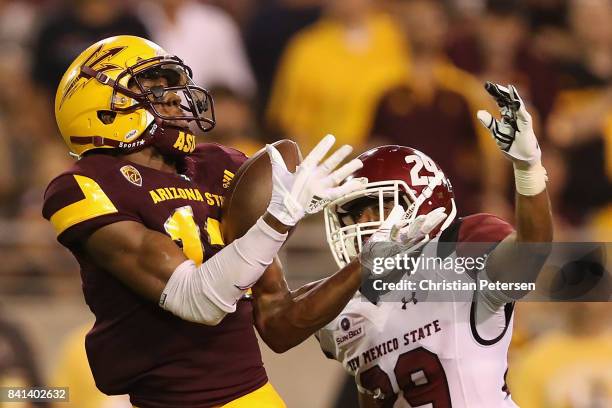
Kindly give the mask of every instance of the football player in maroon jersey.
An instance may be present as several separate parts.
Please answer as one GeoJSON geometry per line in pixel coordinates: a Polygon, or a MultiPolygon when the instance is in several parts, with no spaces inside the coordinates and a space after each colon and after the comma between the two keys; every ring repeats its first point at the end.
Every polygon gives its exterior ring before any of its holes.
{"type": "Polygon", "coordinates": [[[97,319],[85,342],[89,362],[97,387],[106,394],[129,394],[132,403],[139,408],[192,407],[284,407],[283,402],[267,380],[253,326],[274,351],[283,351],[298,344],[336,316],[359,286],[359,263],[354,262],[326,280],[291,293],[274,258],[287,236],[287,231],[303,217],[314,196],[331,200],[360,188],[364,180],[355,180],[338,185],[362,164],[356,159],[336,169],[352,149],[345,145],[323,160],[335,141],[331,135],[324,138],[293,173],[288,172],[281,156],[273,147],[268,147],[272,162],[272,197],[267,211],[244,236],[226,245],[220,232],[221,208],[229,181],[246,158],[241,152],[215,144],[197,144],[188,127],[195,126],[206,132],[215,125],[213,102],[207,91],[191,83],[191,68],[150,41],[130,36],[115,36],[93,44],[73,61],[58,86],[55,111],[58,127],[72,154],[78,158],[73,166],[50,183],[45,193],[43,215],[54,225],[60,242],[72,252],[80,264],[85,300],[97,319]],[[253,300],[243,296],[252,286],[253,300]]]}

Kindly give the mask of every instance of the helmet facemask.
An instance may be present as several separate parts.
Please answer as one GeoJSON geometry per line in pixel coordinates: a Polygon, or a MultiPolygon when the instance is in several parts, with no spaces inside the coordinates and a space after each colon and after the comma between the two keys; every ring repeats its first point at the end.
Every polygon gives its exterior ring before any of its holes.
{"type": "MultiPolygon", "coordinates": [[[[327,205],[324,212],[327,239],[336,262],[341,268],[347,264],[361,252],[363,244],[381,225],[386,217],[385,206],[388,210],[396,205],[400,205],[407,210],[403,219],[408,226],[418,216],[420,206],[431,196],[438,180],[434,180],[417,196],[402,179],[368,183],[364,189],[352,193],[334,201],[327,205]],[[357,222],[359,217],[353,212],[355,205],[360,206],[359,201],[366,199],[376,204],[375,209],[378,213],[377,221],[357,222]],[[348,217],[353,217],[352,222],[348,217]]],[[[454,218],[456,212],[453,201],[453,207],[450,215],[441,226],[440,231],[446,228],[454,218]]],[[[432,237],[428,236],[424,238],[428,240],[432,237]]]]}
{"type": "Polygon", "coordinates": [[[211,130],[215,124],[214,106],[212,98],[208,91],[194,84],[192,80],[192,70],[177,57],[155,57],[140,61],[120,73],[114,83],[110,110],[121,113],[129,112],[144,108],[154,116],[159,124],[164,125],[164,123],[187,128],[178,124],[183,123],[196,126],[203,132],[211,130]],[[178,106],[182,113],[177,115],[170,115],[162,113],[158,107],[162,104],[167,103],[166,97],[168,93],[176,94],[180,99],[178,106]],[[148,88],[143,85],[143,79],[156,79],[164,77],[167,81],[167,86],[156,85],[148,88]]]}
{"type": "Polygon", "coordinates": [[[403,181],[395,180],[370,183],[363,189],[347,195],[328,204],[325,208],[324,213],[327,238],[335,260],[341,267],[347,264],[358,255],[362,248],[363,243],[379,228],[385,218],[385,207],[400,205],[407,209],[406,217],[417,213],[411,210],[416,199],[414,194],[403,181]],[[378,213],[378,220],[358,223],[358,210],[374,204],[374,211],[378,213]]]}
{"type": "Polygon", "coordinates": [[[215,122],[214,107],[211,95],[204,89],[195,85],[191,79],[192,70],[177,57],[160,56],[141,60],[120,72],[116,79],[112,79],[102,72],[85,65],[80,67],[82,76],[94,78],[103,85],[112,87],[110,110],[98,111],[98,117],[101,122],[112,126],[116,117],[120,115],[124,117],[139,111],[146,112],[148,127],[144,132],[131,131],[126,134],[123,142],[96,136],[70,136],[71,142],[77,144],[91,143],[96,147],[112,147],[127,152],[137,151],[152,144],[165,157],[179,157],[193,152],[196,144],[195,137],[191,133],[197,128],[205,132],[213,129],[215,122]],[[162,112],[159,105],[175,105],[179,114],[170,114],[162,112]],[[165,82],[151,86],[145,86],[147,80],[156,80],[164,78],[165,82]]]}

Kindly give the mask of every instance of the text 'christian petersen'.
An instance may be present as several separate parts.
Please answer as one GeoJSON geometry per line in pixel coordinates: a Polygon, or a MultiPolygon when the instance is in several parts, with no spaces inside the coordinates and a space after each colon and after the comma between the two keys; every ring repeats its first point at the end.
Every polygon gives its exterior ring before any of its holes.
{"type": "Polygon", "coordinates": [[[381,279],[373,281],[373,288],[378,291],[388,292],[389,291],[459,291],[494,290],[513,291],[517,290],[524,291],[530,291],[535,290],[535,283],[523,282],[501,282],[497,281],[493,282],[485,279],[481,279],[476,282],[469,282],[450,280],[435,281],[426,279],[417,281],[404,279],[397,282],[386,282],[381,279]]]}

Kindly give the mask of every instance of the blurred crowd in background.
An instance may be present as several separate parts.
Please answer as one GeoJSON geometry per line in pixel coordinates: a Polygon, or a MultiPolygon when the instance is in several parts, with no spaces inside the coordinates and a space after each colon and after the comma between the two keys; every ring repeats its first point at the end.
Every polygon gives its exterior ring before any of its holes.
{"type": "MultiPolygon", "coordinates": [[[[484,211],[512,220],[513,186],[511,167],[475,118],[477,109],[497,110],[482,87],[485,80],[516,85],[531,112],[549,176],[548,188],[554,206],[556,241],[611,241],[612,227],[612,0],[313,0],[0,0],[0,282],[2,298],[55,299],[79,295],[78,265],[55,242],[53,230],[40,216],[44,188],[50,180],[73,163],[53,121],[53,100],[59,79],[74,57],[93,42],[115,34],[133,34],[153,40],[192,67],[195,81],[213,92],[218,126],[200,139],[235,146],[249,155],[273,139],[292,138],[307,152],[325,133],[334,133],[340,143],[353,144],[356,153],[386,143],[406,145],[423,151],[439,163],[454,185],[460,215],[484,211]]],[[[518,373],[515,394],[523,407],[612,407],[612,369],[612,343],[609,305],[521,305],[518,309],[511,365],[518,373]],[[588,364],[564,378],[567,367],[588,364]],[[580,381],[580,387],[568,387],[569,381],[580,381]]],[[[31,384],[47,381],[28,347],[27,334],[3,312],[0,300],[0,385],[16,371],[31,384]]],[[[325,241],[320,240],[312,251],[327,251],[325,241]]]]}

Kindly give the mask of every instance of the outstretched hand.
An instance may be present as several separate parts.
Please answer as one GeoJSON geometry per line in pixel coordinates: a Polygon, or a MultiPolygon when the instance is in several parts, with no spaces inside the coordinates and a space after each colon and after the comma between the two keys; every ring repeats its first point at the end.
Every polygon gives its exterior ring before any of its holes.
{"type": "Polygon", "coordinates": [[[353,149],[348,145],[342,146],[321,163],[335,142],[335,136],[328,134],[322,139],[296,169],[295,173],[289,172],[282,156],[274,146],[267,144],[266,149],[271,159],[273,184],[271,200],[267,211],[285,225],[292,226],[305,216],[309,207],[313,201],[321,200],[330,201],[357,190],[361,188],[367,183],[367,179],[356,178],[341,184],[348,176],[364,165],[359,159],[353,159],[336,170],[340,163],[349,156],[353,149]]]}
{"type": "Polygon", "coordinates": [[[477,111],[477,116],[481,123],[489,130],[497,145],[508,158],[514,162],[523,163],[529,166],[539,165],[541,158],[541,151],[533,130],[532,119],[517,91],[513,85],[504,86],[487,82],[484,89],[494,98],[500,109],[501,119],[494,118],[492,114],[484,110],[477,111]]]}
{"type": "Polygon", "coordinates": [[[478,111],[477,116],[480,121],[490,132],[496,143],[506,157],[513,161],[516,190],[520,195],[531,196],[539,194],[546,188],[547,174],[541,163],[541,151],[533,129],[531,116],[527,111],[524,103],[515,87],[511,85],[505,87],[500,85],[487,82],[484,89],[495,99],[500,109],[501,119],[494,118],[489,112],[482,110],[478,111]]]}

